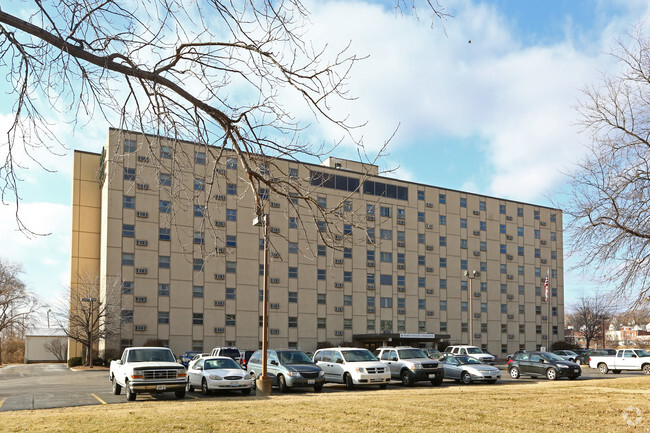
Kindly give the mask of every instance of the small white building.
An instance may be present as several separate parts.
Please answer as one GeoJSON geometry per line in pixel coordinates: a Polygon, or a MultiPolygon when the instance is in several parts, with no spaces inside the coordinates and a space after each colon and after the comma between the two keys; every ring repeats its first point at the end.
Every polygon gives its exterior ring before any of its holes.
{"type": "Polygon", "coordinates": [[[64,362],[67,355],[67,338],[64,332],[59,328],[35,328],[27,331],[25,337],[25,363],[52,362],[64,362]],[[46,345],[52,345],[62,347],[62,352],[63,360],[59,360],[52,351],[46,350],[46,345]]]}

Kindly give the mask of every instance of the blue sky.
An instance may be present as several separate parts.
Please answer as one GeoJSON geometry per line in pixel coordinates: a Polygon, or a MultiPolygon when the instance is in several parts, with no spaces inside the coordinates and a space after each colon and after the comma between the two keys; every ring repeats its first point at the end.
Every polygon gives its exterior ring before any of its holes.
{"type": "MultiPolygon", "coordinates": [[[[334,105],[336,112],[349,114],[354,121],[369,123],[357,133],[369,149],[377,149],[400,126],[388,149],[390,154],[379,163],[381,167],[398,169],[394,175],[422,183],[544,205],[562,188],[565,180],[560,173],[583,155],[587,139],[574,125],[578,115],[574,107],[580,99],[580,88],[599,79],[601,73],[615,70],[616,65],[608,54],[618,36],[650,16],[648,1],[613,1],[549,0],[541,2],[514,0],[474,1],[470,0],[439,0],[451,15],[442,28],[438,22],[433,26],[421,7],[419,21],[408,15],[396,15],[390,6],[392,1],[375,2],[347,1],[307,1],[312,25],[308,34],[316,43],[342,48],[350,42],[353,52],[370,56],[353,70],[350,91],[358,100],[334,105]]],[[[42,154],[47,166],[57,172],[48,173],[23,158],[20,215],[31,229],[49,236],[27,237],[17,231],[12,203],[0,207],[0,257],[23,264],[26,285],[49,303],[64,292],[69,280],[71,176],[73,150],[101,151],[110,122],[98,117],[72,131],[66,113],[52,113],[50,118],[67,148],[59,150],[62,156],[42,154]]],[[[599,287],[577,273],[565,273],[565,298],[568,306],[581,294],[599,287]]],[[[316,143],[340,139],[340,132],[325,123],[314,123],[305,136],[316,143]]],[[[0,126],[4,134],[13,112],[13,101],[4,96],[0,102],[0,126]]],[[[357,152],[345,143],[335,151],[335,156],[355,158],[357,152]]],[[[299,116],[309,117],[305,108],[288,101],[287,105],[299,116]]],[[[0,158],[6,153],[6,134],[0,137],[0,158]]]]}

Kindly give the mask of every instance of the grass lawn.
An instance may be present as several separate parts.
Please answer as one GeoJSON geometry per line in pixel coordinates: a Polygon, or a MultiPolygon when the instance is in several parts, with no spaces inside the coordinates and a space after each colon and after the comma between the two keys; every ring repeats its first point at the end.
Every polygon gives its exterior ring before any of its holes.
{"type": "Polygon", "coordinates": [[[634,423],[637,431],[650,431],[650,376],[639,375],[633,378],[598,380],[570,381],[565,379],[557,381],[523,379],[513,384],[460,386],[448,381],[441,387],[421,386],[405,389],[395,385],[386,390],[368,389],[317,394],[298,391],[284,396],[275,390],[271,397],[214,396],[208,399],[197,400],[189,398],[179,401],[138,401],[131,403],[42,410],[0,413],[0,430],[7,432],[151,432],[174,431],[201,432],[242,431],[303,432],[307,431],[340,432],[463,431],[512,432],[569,431],[594,432],[632,431],[626,420],[634,423]]]}

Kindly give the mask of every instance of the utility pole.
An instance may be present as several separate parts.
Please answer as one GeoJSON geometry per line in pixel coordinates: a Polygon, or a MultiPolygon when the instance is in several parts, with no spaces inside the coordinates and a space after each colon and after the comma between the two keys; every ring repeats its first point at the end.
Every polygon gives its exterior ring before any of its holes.
{"type": "Polygon", "coordinates": [[[474,269],[471,274],[466,270],[464,273],[464,275],[469,281],[468,299],[469,321],[469,345],[473,346],[473,310],[472,301],[473,299],[472,280],[481,274],[474,269]]]}

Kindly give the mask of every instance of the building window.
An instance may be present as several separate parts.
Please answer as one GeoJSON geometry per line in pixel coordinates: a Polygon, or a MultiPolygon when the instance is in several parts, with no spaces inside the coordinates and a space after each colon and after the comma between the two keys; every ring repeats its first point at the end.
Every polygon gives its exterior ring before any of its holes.
{"type": "Polygon", "coordinates": [[[324,209],[327,208],[327,200],[326,196],[317,196],[317,201],[318,205],[324,209]]]}
{"type": "Polygon", "coordinates": [[[326,256],[326,246],[324,245],[317,245],[317,255],[320,256],[326,256]]]}
{"type": "Polygon", "coordinates": [[[500,224],[500,229],[499,229],[501,234],[506,234],[506,225],[504,224],[500,224]]]}
{"type": "Polygon", "coordinates": [[[483,313],[487,313],[487,303],[481,303],[481,312],[483,313]]]}
{"type": "Polygon", "coordinates": [[[467,239],[461,239],[460,242],[460,248],[463,249],[467,249],[467,239]]]}
{"type": "Polygon", "coordinates": [[[317,222],[317,226],[319,231],[322,232],[326,232],[327,230],[327,223],[324,221],[320,220],[318,221],[317,222]]]}
{"type": "Polygon", "coordinates": [[[121,310],[121,322],[124,323],[132,323],[133,321],[133,310],[121,310]]]}
{"type": "Polygon", "coordinates": [[[168,284],[158,284],[158,296],[170,296],[170,285],[168,284]]]}
{"type": "Polygon", "coordinates": [[[480,241],[480,250],[483,251],[487,251],[487,242],[483,241],[480,241]]]}
{"type": "Polygon", "coordinates": [[[123,224],[122,235],[124,237],[134,237],[135,235],[135,229],[134,225],[127,224],[123,224]]]}
{"type": "Polygon", "coordinates": [[[501,284],[500,287],[500,292],[504,294],[507,293],[507,285],[505,284],[501,284]]]}
{"type": "Polygon", "coordinates": [[[517,235],[521,237],[525,236],[524,235],[524,231],[523,227],[518,227],[517,230],[517,235]]]}
{"type": "Polygon", "coordinates": [[[236,235],[226,235],[226,246],[229,247],[237,247],[236,235]]]}
{"type": "Polygon", "coordinates": [[[398,229],[397,234],[397,241],[400,242],[405,242],[406,239],[405,235],[405,231],[399,231],[398,229]]]}
{"type": "Polygon", "coordinates": [[[487,272],[487,262],[480,262],[480,271],[483,272],[487,272]]]}
{"type": "Polygon", "coordinates": [[[519,314],[525,314],[525,305],[519,305],[519,314]]]}
{"type": "Polygon", "coordinates": [[[194,181],[194,190],[201,191],[205,190],[205,183],[204,179],[195,178],[194,181]]]}
{"type": "Polygon", "coordinates": [[[193,298],[203,298],[204,296],[204,287],[202,286],[193,286],[192,294],[193,298]]]}
{"type": "Polygon", "coordinates": [[[201,271],[203,270],[204,260],[201,258],[194,258],[193,261],[193,270],[196,271],[201,271]]]}
{"type": "Polygon", "coordinates": [[[298,268],[296,267],[288,267],[288,278],[298,278],[298,268]]]}
{"type": "Polygon", "coordinates": [[[393,304],[393,299],[390,297],[381,297],[380,300],[380,307],[385,308],[392,308],[393,304]]]}
{"type": "Polygon", "coordinates": [[[192,324],[195,325],[203,325],[203,313],[193,313],[192,318],[192,324]]]}
{"type": "Polygon", "coordinates": [[[375,274],[373,273],[368,273],[367,276],[367,284],[375,284],[375,274]]]}
{"type": "MultiPolygon", "coordinates": [[[[418,266],[426,266],[426,260],[424,255],[418,255],[418,266]]],[[[403,263],[401,262],[400,261],[400,254],[402,253],[398,253],[398,263],[403,263]]],[[[403,254],[402,255],[403,257],[403,254]]]]}
{"type": "Polygon", "coordinates": [[[344,301],[343,301],[345,306],[352,306],[352,295],[344,295],[344,301]]]}
{"type": "Polygon", "coordinates": [[[524,266],[518,266],[518,275],[524,275],[524,266]]]}
{"type": "Polygon", "coordinates": [[[237,210],[235,209],[226,209],[226,220],[229,221],[236,221],[237,219],[237,210]]]}
{"type": "Polygon", "coordinates": [[[468,311],[468,302],[461,302],[461,311],[464,312],[468,311]]]}
{"type": "Polygon", "coordinates": [[[426,235],[423,233],[418,233],[418,244],[425,244],[426,242],[426,235]]]}
{"type": "Polygon", "coordinates": [[[298,318],[296,317],[289,317],[288,320],[288,327],[291,328],[297,328],[298,326],[298,318]]]}
{"type": "Polygon", "coordinates": [[[163,324],[169,324],[169,312],[165,312],[159,311],[158,314],[158,323],[163,324]]]}
{"type": "Polygon", "coordinates": [[[122,294],[132,294],[133,292],[133,282],[131,281],[123,281],[122,283],[121,290],[122,294]]]}
{"type": "Polygon", "coordinates": [[[344,275],[343,278],[344,282],[352,282],[352,271],[344,271],[344,275]]]}
{"type": "Polygon", "coordinates": [[[171,208],[172,206],[171,201],[164,200],[160,200],[159,203],[159,212],[162,213],[171,213],[171,208]]]}
{"type": "Polygon", "coordinates": [[[236,300],[236,288],[226,288],[226,293],[225,298],[228,299],[232,300],[236,300]]]}
{"type": "Polygon", "coordinates": [[[380,209],[380,216],[382,217],[391,218],[392,216],[392,207],[381,206],[380,209]]]}
{"type": "Polygon", "coordinates": [[[204,238],[204,233],[202,232],[194,232],[193,237],[193,243],[198,245],[202,245],[205,243],[204,238]]]}
{"type": "Polygon", "coordinates": [[[540,230],[536,230],[538,229],[534,230],[534,238],[536,239],[540,239],[540,230]]]}
{"type": "Polygon", "coordinates": [[[226,187],[226,191],[228,195],[237,195],[237,184],[229,183],[227,183],[226,187]]]}
{"type": "Polygon", "coordinates": [[[550,240],[552,241],[556,241],[557,239],[557,237],[556,232],[551,232],[550,235],[550,240]]]}
{"type": "Polygon", "coordinates": [[[439,260],[439,267],[442,268],[446,268],[446,263],[447,265],[446,258],[441,257],[439,260]]]}
{"type": "Polygon", "coordinates": [[[367,307],[375,307],[375,297],[373,296],[367,296],[367,307]]]}
{"type": "Polygon", "coordinates": [[[123,196],[123,208],[130,209],[134,209],[135,207],[135,197],[133,196],[123,196]]]}
{"type": "Polygon", "coordinates": [[[465,218],[461,218],[460,221],[460,228],[465,228],[466,230],[467,226],[467,219],[465,218]]]}
{"type": "Polygon", "coordinates": [[[426,322],[424,321],[418,321],[418,332],[422,333],[426,332],[426,322]]]}
{"type": "Polygon", "coordinates": [[[159,256],[159,258],[158,267],[161,269],[169,269],[170,267],[170,256],[159,256]]]}
{"type": "Polygon", "coordinates": [[[465,259],[461,259],[461,269],[466,270],[468,269],[468,261],[465,259]]]}
{"type": "Polygon", "coordinates": [[[159,228],[159,240],[163,240],[168,241],[171,239],[170,229],[168,228],[159,228]]]}
{"type": "Polygon", "coordinates": [[[137,144],[135,140],[125,139],[124,142],[123,149],[124,153],[132,153],[136,151],[137,145],[137,144]]]}
{"type": "Polygon", "coordinates": [[[367,209],[366,211],[367,215],[374,215],[375,213],[375,205],[373,204],[367,204],[367,209]]]}
{"type": "Polygon", "coordinates": [[[326,294],[322,293],[318,293],[317,296],[317,304],[326,304],[326,294]]]}
{"type": "MultiPolygon", "coordinates": [[[[296,242],[288,242],[288,253],[293,254],[297,254],[298,252],[298,246],[296,242]]],[[[262,243],[261,244],[262,248],[260,249],[263,249],[263,239],[261,239],[262,243]]]]}
{"type": "Polygon", "coordinates": [[[325,329],[326,327],[326,318],[317,318],[317,328],[321,329],[325,329]]]}
{"type": "Polygon", "coordinates": [[[442,204],[446,204],[446,194],[439,193],[439,203],[442,204]]]}
{"type": "Polygon", "coordinates": [[[502,274],[506,274],[507,272],[507,265],[505,264],[501,264],[500,267],[500,273],[502,274]]]}
{"type": "Polygon", "coordinates": [[[518,209],[517,207],[517,216],[519,217],[523,217],[524,215],[523,208],[519,207],[518,209]]]}
{"type": "Polygon", "coordinates": [[[326,280],[326,270],[324,269],[317,269],[317,280],[326,280]]]}
{"type": "Polygon", "coordinates": [[[442,225],[446,225],[446,215],[440,215],[439,218],[439,224],[442,225]]]}
{"type": "Polygon", "coordinates": [[[227,157],[226,160],[226,168],[228,169],[232,169],[236,170],[237,168],[237,158],[233,157],[227,157]]]}
{"type": "Polygon", "coordinates": [[[131,181],[135,180],[136,176],[135,168],[132,168],[124,167],[123,171],[124,175],[124,180],[128,180],[131,181]]]}
{"type": "Polygon", "coordinates": [[[236,262],[228,261],[226,261],[225,272],[228,273],[236,273],[236,262]]]}
{"type": "Polygon", "coordinates": [[[523,285],[518,285],[518,294],[520,295],[524,295],[525,293],[525,286],[523,285]]]}
{"type": "Polygon", "coordinates": [[[297,303],[298,301],[298,292],[288,292],[288,302],[291,303],[297,303]]]}
{"type": "Polygon", "coordinates": [[[398,275],[397,278],[397,285],[403,287],[405,286],[405,276],[403,275],[398,275]]]}
{"type": "Polygon", "coordinates": [[[288,228],[293,229],[297,229],[298,227],[297,217],[289,217],[288,222],[288,228]]]}
{"type": "Polygon", "coordinates": [[[439,239],[439,245],[442,246],[446,246],[446,239],[447,241],[446,237],[442,236],[440,236],[439,239]]]}
{"type": "Polygon", "coordinates": [[[202,152],[195,152],[194,154],[195,164],[205,165],[206,163],[206,153],[202,152]]]}
{"type": "Polygon", "coordinates": [[[480,221],[480,230],[482,231],[486,231],[486,222],[484,221],[480,221]]]}
{"type": "Polygon", "coordinates": [[[506,314],[507,314],[508,310],[507,309],[507,304],[501,304],[501,313],[506,314]]]}
{"type": "Polygon", "coordinates": [[[381,252],[380,254],[380,258],[381,262],[390,263],[392,263],[392,252],[381,252]]]}
{"type": "Polygon", "coordinates": [[[388,229],[380,229],[380,238],[384,240],[392,240],[392,230],[388,229]]]}
{"type": "Polygon", "coordinates": [[[228,326],[236,326],[236,315],[234,314],[226,314],[225,317],[225,325],[228,326]]]}
{"type": "Polygon", "coordinates": [[[171,186],[172,180],[171,174],[165,173],[160,173],[159,178],[159,184],[162,186],[171,186]]]}
{"type": "Polygon", "coordinates": [[[462,208],[466,208],[467,206],[467,199],[462,197],[460,199],[460,207],[462,208]]]}
{"type": "Polygon", "coordinates": [[[487,292],[487,282],[480,282],[480,291],[483,292],[487,292]]]}
{"type": "Polygon", "coordinates": [[[132,253],[122,253],[122,265],[127,266],[133,266],[134,264],[134,254],[132,253]]]}
{"type": "Polygon", "coordinates": [[[440,322],[440,332],[447,332],[447,322],[440,322]]]}
{"type": "Polygon", "coordinates": [[[446,311],[447,309],[447,301],[445,300],[440,300],[440,311],[446,311]]]}
{"type": "Polygon", "coordinates": [[[172,150],[170,147],[166,146],[161,146],[160,149],[160,158],[169,159],[173,158],[172,157],[172,150]]]}
{"type": "Polygon", "coordinates": [[[194,205],[194,211],[193,213],[195,217],[203,218],[205,215],[205,207],[202,205],[194,205]]]}
{"type": "Polygon", "coordinates": [[[381,274],[380,277],[380,284],[383,285],[392,285],[392,274],[381,274]]]}
{"type": "Polygon", "coordinates": [[[417,214],[417,218],[418,222],[425,222],[425,213],[423,212],[418,212],[417,214]]]}
{"type": "Polygon", "coordinates": [[[500,204],[499,207],[499,213],[502,214],[506,214],[506,206],[504,204],[500,204]]]}
{"type": "MultiPolygon", "coordinates": [[[[535,258],[540,258],[541,256],[541,250],[536,248],[534,251],[535,258]]],[[[523,254],[524,253],[520,254],[523,255],[523,254]]]]}
{"type": "Polygon", "coordinates": [[[540,211],[538,210],[534,210],[534,218],[535,220],[539,220],[540,218],[540,211]]]}
{"type": "Polygon", "coordinates": [[[420,200],[425,200],[425,194],[424,190],[418,190],[417,193],[417,199],[420,200]]]}
{"type": "Polygon", "coordinates": [[[467,280],[461,280],[461,289],[462,291],[466,291],[468,288],[468,284],[467,280]]]}
{"type": "Polygon", "coordinates": [[[479,204],[479,208],[481,211],[485,211],[486,209],[486,202],[484,201],[480,201],[479,204]]]}
{"type": "Polygon", "coordinates": [[[344,259],[352,259],[352,248],[348,247],[344,247],[344,250],[343,255],[344,259]]]}
{"type": "Polygon", "coordinates": [[[535,268],[535,277],[541,277],[541,269],[539,268],[535,268]]]}

